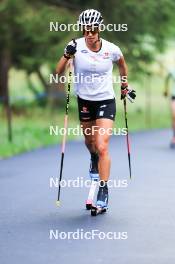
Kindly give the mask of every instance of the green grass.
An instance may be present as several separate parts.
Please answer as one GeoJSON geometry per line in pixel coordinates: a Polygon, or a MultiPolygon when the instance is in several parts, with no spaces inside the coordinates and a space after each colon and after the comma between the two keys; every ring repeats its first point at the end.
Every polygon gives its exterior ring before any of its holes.
{"type": "MultiPolygon", "coordinates": [[[[62,135],[56,136],[50,136],[49,131],[49,125],[64,127],[64,107],[61,107],[52,109],[48,107],[40,107],[35,104],[27,104],[19,102],[13,108],[12,120],[13,138],[13,142],[9,144],[7,137],[7,127],[5,114],[0,107],[0,122],[1,126],[0,133],[0,157],[7,157],[27,151],[29,151],[39,147],[60,143],[62,139],[62,135]]],[[[150,78],[145,78],[145,81],[134,83],[132,85],[137,91],[137,97],[135,103],[132,104],[128,102],[127,106],[128,110],[128,122],[130,131],[138,131],[147,129],[166,128],[171,126],[171,121],[168,101],[162,95],[164,83],[164,79],[159,76],[150,78]]],[[[21,82],[24,86],[23,78],[24,78],[23,73],[20,73],[20,76],[15,76],[16,80],[14,83],[14,87],[11,83],[11,94],[16,95],[21,95],[29,96],[29,91],[27,91],[26,86],[22,87],[21,82]],[[20,84],[18,87],[16,82],[17,78],[20,84]]],[[[123,104],[119,99],[119,94],[120,92],[119,87],[116,87],[117,101],[117,113],[115,127],[120,128],[125,127],[123,108],[123,104]]],[[[71,96],[70,110],[69,115],[69,127],[76,127],[79,123],[75,97],[71,96]]],[[[68,140],[75,139],[75,136],[72,135],[68,137],[68,140]]]]}
{"type": "MultiPolygon", "coordinates": [[[[43,108],[36,106],[32,107],[28,107],[25,110],[25,114],[13,114],[12,123],[12,130],[13,138],[12,143],[9,142],[7,136],[7,124],[4,113],[0,115],[1,120],[0,145],[0,157],[8,157],[12,155],[27,151],[43,146],[59,143],[61,142],[62,136],[50,135],[49,126],[56,126],[63,127],[64,123],[64,114],[63,109],[51,110],[48,108],[43,108]]],[[[69,126],[75,127],[76,123],[76,117],[74,111],[70,111],[69,122],[69,126]]],[[[72,135],[68,136],[68,140],[72,139],[75,137],[72,135]]]]}
{"type": "MultiPolygon", "coordinates": [[[[34,149],[43,146],[60,143],[62,139],[61,135],[57,136],[49,134],[49,129],[50,125],[55,127],[56,126],[63,127],[64,123],[64,109],[61,108],[53,111],[48,108],[41,108],[37,106],[33,107],[29,107],[25,110],[25,114],[13,114],[12,126],[13,130],[13,142],[9,144],[7,137],[7,127],[4,116],[1,115],[2,124],[0,134],[0,157],[8,157],[16,154],[34,149]]],[[[143,105],[142,107],[137,103],[132,105],[128,103],[128,115],[129,131],[137,131],[154,128],[161,128],[170,127],[170,117],[168,109],[162,108],[154,110],[151,114],[151,118],[145,113],[143,105]]],[[[120,128],[125,127],[123,108],[122,102],[117,101],[118,109],[116,118],[115,127],[120,128]]],[[[69,119],[69,127],[76,127],[79,123],[77,115],[77,110],[74,105],[74,107],[70,108],[69,119]]],[[[75,139],[77,137],[70,135],[67,140],[75,139]]]]}

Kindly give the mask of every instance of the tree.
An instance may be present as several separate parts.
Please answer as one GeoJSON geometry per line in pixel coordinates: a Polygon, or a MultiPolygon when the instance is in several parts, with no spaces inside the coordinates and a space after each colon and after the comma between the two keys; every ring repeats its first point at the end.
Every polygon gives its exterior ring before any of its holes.
{"type": "Polygon", "coordinates": [[[78,14],[81,11],[87,8],[93,8],[101,11],[104,17],[105,23],[122,24],[128,24],[128,32],[106,32],[102,35],[108,39],[117,43],[121,46],[127,60],[133,73],[138,72],[140,73],[145,71],[147,67],[154,59],[157,52],[162,52],[166,47],[167,40],[170,38],[175,36],[175,19],[174,21],[175,4],[175,0],[161,0],[157,1],[147,0],[142,1],[138,0],[110,0],[106,1],[96,0],[83,1],[79,0],[68,0],[64,1],[56,0],[44,0],[47,4],[52,5],[69,8],[78,14]]]}
{"type": "Polygon", "coordinates": [[[8,94],[8,73],[10,68],[24,69],[29,75],[33,72],[37,73],[43,85],[46,94],[48,90],[47,80],[41,70],[41,65],[47,65],[52,71],[55,67],[58,58],[62,55],[65,44],[73,37],[77,36],[76,32],[68,32],[64,31],[54,32],[49,32],[49,22],[53,21],[67,24],[76,22],[79,13],[86,8],[94,8],[101,11],[105,20],[105,24],[109,23],[118,24],[128,24],[128,32],[105,32],[101,35],[122,47],[122,50],[133,72],[143,72],[147,69],[147,65],[154,60],[155,54],[163,50],[166,46],[166,42],[174,33],[174,16],[175,4],[174,0],[161,0],[157,1],[147,0],[142,1],[138,0],[110,0],[106,1],[94,0],[85,1],[77,0],[68,0],[64,1],[56,0],[31,0],[30,2],[26,0],[2,0],[0,4],[0,97],[7,98],[8,94]]]}
{"type": "Polygon", "coordinates": [[[49,23],[50,21],[68,24],[69,20],[70,14],[65,8],[57,8],[41,3],[30,4],[25,0],[3,0],[0,5],[0,63],[0,96],[3,100],[7,100],[8,96],[8,73],[11,67],[14,67],[18,69],[24,69],[29,74],[33,72],[36,72],[43,85],[45,93],[49,93],[47,81],[43,75],[41,68],[42,65],[47,65],[52,71],[55,66],[57,59],[62,54],[65,41],[64,39],[68,40],[67,32],[49,32],[49,23]]]}

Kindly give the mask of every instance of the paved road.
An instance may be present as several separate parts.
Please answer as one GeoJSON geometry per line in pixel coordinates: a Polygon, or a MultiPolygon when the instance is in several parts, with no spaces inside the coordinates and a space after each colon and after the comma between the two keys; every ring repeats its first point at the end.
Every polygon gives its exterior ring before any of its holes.
{"type": "MultiPolygon", "coordinates": [[[[128,180],[128,188],[110,188],[110,208],[107,214],[96,217],[91,217],[88,211],[84,210],[84,202],[88,193],[88,188],[62,188],[62,205],[59,209],[55,207],[55,200],[58,189],[49,187],[50,178],[58,177],[60,158],[60,148],[56,146],[45,148],[0,161],[0,264],[18,264],[23,263],[27,264],[74,263],[91,263],[148,264],[175,264],[175,253],[174,249],[175,241],[175,175],[174,171],[175,161],[175,151],[168,148],[171,132],[167,130],[136,133],[131,135],[132,143],[133,180],[129,183],[128,176],[127,157],[124,137],[116,137],[111,139],[110,150],[112,157],[112,165],[111,178],[120,181],[128,180]],[[61,235],[68,235],[68,232],[75,232],[79,229],[82,234],[96,230],[106,233],[115,232],[117,240],[99,239],[96,235],[94,240],[81,239],[77,240],[59,239],[58,232],[65,232],[61,235]],[[50,239],[50,230],[52,230],[56,238],[50,239]]],[[[87,177],[88,165],[88,154],[82,142],[72,142],[67,145],[65,158],[64,179],[74,179],[78,177],[87,177]]]]}

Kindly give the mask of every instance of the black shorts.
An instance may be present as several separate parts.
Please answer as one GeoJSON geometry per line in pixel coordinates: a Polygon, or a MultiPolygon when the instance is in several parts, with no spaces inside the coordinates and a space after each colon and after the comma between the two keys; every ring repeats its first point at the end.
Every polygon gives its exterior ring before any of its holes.
{"type": "Polygon", "coordinates": [[[174,100],[175,100],[175,96],[172,96],[171,99],[174,100]]]}
{"type": "Polygon", "coordinates": [[[79,96],[77,99],[78,103],[79,117],[80,121],[89,122],[87,121],[92,121],[97,119],[104,118],[112,120],[115,120],[116,110],[116,105],[115,98],[101,101],[92,101],[81,99],[79,96]]]}

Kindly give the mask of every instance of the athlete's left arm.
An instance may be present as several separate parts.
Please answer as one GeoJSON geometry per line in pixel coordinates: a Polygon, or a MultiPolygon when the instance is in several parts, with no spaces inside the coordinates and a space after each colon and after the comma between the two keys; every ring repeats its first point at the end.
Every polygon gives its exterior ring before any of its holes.
{"type": "Polygon", "coordinates": [[[121,81],[121,83],[124,83],[122,84],[126,83],[127,86],[127,84],[128,68],[124,58],[123,55],[117,62],[118,67],[119,69],[121,81]]]}
{"type": "Polygon", "coordinates": [[[117,63],[119,68],[120,75],[121,81],[121,100],[125,99],[127,97],[130,102],[134,102],[135,97],[136,99],[136,94],[135,90],[133,90],[129,88],[128,89],[128,84],[127,79],[128,71],[126,63],[124,58],[123,56],[121,57],[120,58],[117,63]]]}

